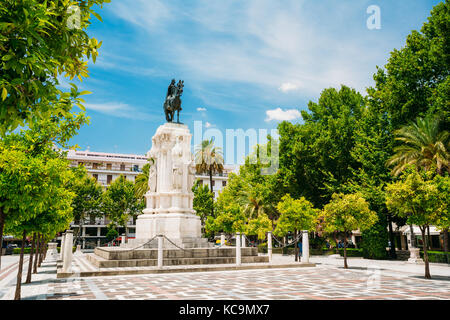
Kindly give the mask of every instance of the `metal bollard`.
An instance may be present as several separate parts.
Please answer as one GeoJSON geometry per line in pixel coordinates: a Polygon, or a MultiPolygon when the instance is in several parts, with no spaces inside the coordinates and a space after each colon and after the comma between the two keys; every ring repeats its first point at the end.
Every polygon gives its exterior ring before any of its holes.
{"type": "Polygon", "coordinates": [[[160,270],[163,266],[163,235],[158,235],[158,267],[160,270]]]}
{"type": "Polygon", "coordinates": [[[225,246],[225,234],[222,233],[221,236],[221,241],[220,239],[221,243],[220,241],[221,244],[219,245],[224,246],[225,246]]]}
{"type": "Polygon", "coordinates": [[[239,231],[237,234],[236,232],[236,265],[239,266],[241,265],[241,246],[240,241],[241,239],[239,231]]]}

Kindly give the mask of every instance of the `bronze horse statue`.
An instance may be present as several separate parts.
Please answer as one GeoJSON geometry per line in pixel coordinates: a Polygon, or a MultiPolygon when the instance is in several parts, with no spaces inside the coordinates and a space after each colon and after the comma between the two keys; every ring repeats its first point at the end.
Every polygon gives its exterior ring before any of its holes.
{"type": "Polygon", "coordinates": [[[164,104],[164,110],[167,122],[174,122],[175,111],[177,114],[177,123],[179,123],[179,114],[182,109],[181,104],[182,102],[180,98],[183,92],[184,85],[184,81],[180,80],[176,86],[175,84],[176,80],[174,78],[168,88],[168,90],[164,104]]]}

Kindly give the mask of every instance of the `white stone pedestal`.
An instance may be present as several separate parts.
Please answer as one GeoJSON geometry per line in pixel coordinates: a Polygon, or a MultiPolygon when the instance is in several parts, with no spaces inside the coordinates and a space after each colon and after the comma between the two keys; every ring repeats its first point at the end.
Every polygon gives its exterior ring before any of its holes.
{"type": "MultiPolygon", "coordinates": [[[[185,247],[209,247],[207,240],[201,238],[201,221],[193,209],[193,194],[192,189],[195,179],[195,167],[194,158],[191,152],[191,133],[186,125],[174,123],[167,123],[159,127],[152,140],[152,147],[147,156],[153,159],[149,172],[149,190],[146,194],[146,207],[136,221],[136,239],[129,241],[128,247],[133,247],[142,244],[158,235],[163,235],[178,245],[185,247]]],[[[164,246],[170,246],[169,241],[164,241],[164,246]]]]}
{"type": "Polygon", "coordinates": [[[422,258],[420,258],[420,249],[418,248],[410,248],[410,258],[408,259],[408,263],[420,264],[424,264],[424,262],[422,258]]]}
{"type": "Polygon", "coordinates": [[[59,256],[57,249],[57,243],[48,243],[48,249],[47,253],[46,260],[50,261],[54,261],[58,260],[59,256]]]}

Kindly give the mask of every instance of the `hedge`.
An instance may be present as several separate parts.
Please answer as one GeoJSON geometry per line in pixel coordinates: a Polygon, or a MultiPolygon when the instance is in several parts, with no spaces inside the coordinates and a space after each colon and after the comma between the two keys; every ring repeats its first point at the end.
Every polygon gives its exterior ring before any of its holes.
{"type": "MultiPolygon", "coordinates": [[[[429,262],[438,263],[445,263],[450,264],[450,252],[432,251],[428,251],[428,254],[429,262]]],[[[420,257],[423,259],[424,254],[423,251],[420,251],[420,257]]]]}
{"type": "MultiPolygon", "coordinates": [[[[21,248],[14,248],[12,254],[20,254],[21,250],[21,248]]],[[[30,254],[31,248],[32,247],[28,247],[24,248],[24,254],[30,254]]],[[[60,253],[60,247],[57,247],[58,253],[60,253]]],[[[73,247],[73,252],[77,251],[76,250],[76,247],[73,247]]]]}

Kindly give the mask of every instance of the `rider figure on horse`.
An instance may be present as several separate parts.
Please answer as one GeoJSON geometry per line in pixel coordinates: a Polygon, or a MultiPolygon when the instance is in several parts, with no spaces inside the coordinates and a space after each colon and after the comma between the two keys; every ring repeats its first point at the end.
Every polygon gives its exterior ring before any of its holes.
{"type": "Polygon", "coordinates": [[[177,111],[177,123],[179,123],[179,112],[182,110],[181,105],[181,100],[180,98],[183,92],[184,85],[184,81],[180,80],[177,85],[175,85],[176,81],[175,79],[172,79],[171,83],[168,88],[166,99],[164,105],[164,110],[167,122],[173,122],[174,118],[175,111],[177,111]]]}

